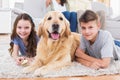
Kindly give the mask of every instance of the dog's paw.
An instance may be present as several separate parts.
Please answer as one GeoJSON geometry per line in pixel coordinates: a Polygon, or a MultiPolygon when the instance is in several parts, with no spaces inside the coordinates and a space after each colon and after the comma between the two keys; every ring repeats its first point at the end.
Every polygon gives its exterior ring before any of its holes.
{"type": "Polygon", "coordinates": [[[36,70],[35,71],[33,75],[39,77],[41,77],[48,73],[48,69],[47,71],[44,67],[42,67],[36,70]]]}
{"type": "Polygon", "coordinates": [[[25,67],[22,71],[22,72],[28,74],[26,73],[30,73],[34,71],[32,68],[33,67],[27,66],[29,67],[25,67]]]}
{"type": "Polygon", "coordinates": [[[33,76],[38,77],[42,77],[44,75],[41,74],[41,70],[37,70],[39,69],[35,70],[34,74],[33,75],[33,76]]]}

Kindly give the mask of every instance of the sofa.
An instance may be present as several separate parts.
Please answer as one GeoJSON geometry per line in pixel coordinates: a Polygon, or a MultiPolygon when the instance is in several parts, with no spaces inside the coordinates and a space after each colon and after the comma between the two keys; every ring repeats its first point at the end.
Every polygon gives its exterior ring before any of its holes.
{"type": "MultiPolygon", "coordinates": [[[[92,2],[91,5],[92,9],[90,9],[97,13],[100,19],[101,25],[101,29],[109,31],[115,39],[119,39],[120,41],[120,16],[119,16],[115,18],[110,17],[112,16],[112,8],[110,8],[101,3],[97,2],[92,2]]],[[[78,9],[77,14],[78,27],[77,32],[81,33],[79,32],[82,32],[80,30],[79,19],[81,15],[82,15],[84,11],[83,10],[79,10],[78,9]]]]}
{"type": "Polygon", "coordinates": [[[46,14],[45,5],[45,1],[43,0],[24,0],[23,4],[22,2],[15,2],[14,7],[12,10],[12,26],[17,16],[22,13],[27,13],[32,17],[34,22],[36,26],[36,30],[37,29],[41,20],[44,16],[45,12],[46,14]]]}
{"type": "MultiPolygon", "coordinates": [[[[101,29],[107,30],[111,32],[112,36],[116,39],[120,39],[120,16],[113,19],[112,17],[111,19],[112,11],[112,10],[108,8],[104,5],[102,3],[96,2],[92,2],[91,4],[91,8],[90,9],[94,11],[100,16],[100,20],[102,27],[101,29]]],[[[30,0],[25,0],[26,2],[22,3],[16,3],[15,7],[12,11],[12,25],[17,15],[24,12],[29,13],[29,11],[27,11],[27,9],[30,4],[30,3],[27,2],[28,1],[30,0]],[[26,5],[26,9],[25,7],[26,5]]],[[[79,32],[82,32],[80,30],[79,21],[78,20],[80,16],[81,16],[85,9],[84,10],[82,9],[78,10],[78,8],[76,9],[77,15],[77,23],[78,21],[77,32],[81,33],[79,32]]],[[[32,16],[36,26],[36,30],[37,29],[42,18],[34,16],[32,16]]],[[[36,11],[37,11],[39,10],[33,9],[36,11]]],[[[40,14],[39,11],[37,15],[40,14]]],[[[88,1],[87,3],[89,4],[88,1]]],[[[69,0],[71,1],[73,0],[69,0]]],[[[84,8],[86,8],[85,6],[84,8]]]]}

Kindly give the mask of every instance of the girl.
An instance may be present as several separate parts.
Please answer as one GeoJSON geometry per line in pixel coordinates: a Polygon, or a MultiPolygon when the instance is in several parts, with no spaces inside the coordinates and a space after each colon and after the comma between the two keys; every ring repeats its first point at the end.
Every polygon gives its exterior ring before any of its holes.
{"type": "Polygon", "coordinates": [[[33,58],[36,54],[36,50],[38,39],[37,34],[36,36],[35,26],[32,19],[28,14],[24,13],[22,14],[20,14],[16,19],[14,23],[13,30],[11,36],[10,48],[9,50],[11,54],[11,55],[15,60],[18,65],[21,65],[21,63],[23,60],[27,60],[29,64],[31,61],[32,59],[33,61],[33,58]]]}

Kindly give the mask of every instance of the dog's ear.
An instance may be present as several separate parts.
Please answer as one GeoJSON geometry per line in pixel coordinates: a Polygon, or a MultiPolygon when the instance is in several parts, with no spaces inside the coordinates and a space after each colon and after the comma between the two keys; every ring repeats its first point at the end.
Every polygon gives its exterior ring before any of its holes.
{"type": "Polygon", "coordinates": [[[37,33],[38,37],[42,37],[41,36],[43,33],[43,29],[42,31],[44,24],[44,20],[41,20],[41,21],[38,28],[37,33]]]}
{"type": "Polygon", "coordinates": [[[69,21],[66,19],[65,20],[66,29],[65,32],[65,36],[67,36],[67,37],[71,34],[70,25],[69,21]]]}

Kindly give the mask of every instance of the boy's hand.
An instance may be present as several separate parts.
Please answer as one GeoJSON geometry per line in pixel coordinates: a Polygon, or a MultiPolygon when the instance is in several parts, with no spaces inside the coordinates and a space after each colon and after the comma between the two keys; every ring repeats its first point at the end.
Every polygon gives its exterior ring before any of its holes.
{"type": "Polygon", "coordinates": [[[96,70],[100,69],[101,65],[99,62],[95,62],[91,63],[91,65],[89,67],[96,70]]]}

